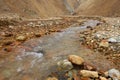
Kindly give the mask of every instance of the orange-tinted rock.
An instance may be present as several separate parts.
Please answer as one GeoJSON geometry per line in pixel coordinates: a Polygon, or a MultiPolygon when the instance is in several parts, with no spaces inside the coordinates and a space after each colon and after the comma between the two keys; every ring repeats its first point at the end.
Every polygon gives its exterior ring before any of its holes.
{"type": "Polygon", "coordinates": [[[98,78],[99,77],[98,72],[94,71],[82,70],[81,69],[80,74],[82,77],[87,77],[98,78]]]}
{"type": "Polygon", "coordinates": [[[78,56],[74,55],[69,55],[68,58],[68,60],[74,64],[78,65],[82,65],[84,63],[84,59],[78,56]]]}

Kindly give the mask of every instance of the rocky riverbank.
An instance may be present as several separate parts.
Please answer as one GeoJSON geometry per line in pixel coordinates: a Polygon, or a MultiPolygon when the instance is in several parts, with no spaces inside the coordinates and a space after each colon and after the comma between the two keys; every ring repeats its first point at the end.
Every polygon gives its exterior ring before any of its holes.
{"type": "Polygon", "coordinates": [[[94,29],[90,26],[88,26],[89,30],[80,33],[80,40],[81,44],[85,46],[90,49],[91,49],[95,52],[99,52],[103,55],[107,57],[106,58],[110,60],[114,63],[119,67],[120,67],[120,25],[119,18],[110,18],[108,19],[109,18],[105,19],[105,23],[103,23],[103,24],[96,27],[94,29]]]}
{"type": "Polygon", "coordinates": [[[102,71],[97,70],[97,68],[92,65],[88,64],[84,59],[78,56],[74,55],[70,55],[67,57],[69,58],[58,62],[57,65],[57,71],[59,72],[53,73],[50,75],[49,76],[46,80],[119,80],[120,78],[120,74],[119,70],[115,69],[111,69],[107,71],[104,71],[100,70],[102,71]]]}
{"type": "Polygon", "coordinates": [[[29,40],[35,38],[39,38],[45,35],[47,35],[51,34],[55,32],[61,32],[61,30],[66,28],[73,24],[74,22],[71,21],[66,19],[60,18],[61,19],[57,18],[59,19],[53,19],[37,20],[21,20],[11,19],[5,18],[1,18],[0,21],[0,32],[1,30],[0,35],[0,50],[2,50],[0,57],[1,58],[3,58],[11,54],[8,53],[14,50],[12,49],[14,48],[22,43],[23,43],[27,40],[29,40]]]}

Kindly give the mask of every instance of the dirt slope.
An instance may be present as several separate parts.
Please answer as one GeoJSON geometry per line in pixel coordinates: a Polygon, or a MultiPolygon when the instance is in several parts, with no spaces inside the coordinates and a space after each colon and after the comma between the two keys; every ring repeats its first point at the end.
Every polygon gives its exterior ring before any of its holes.
{"type": "Polygon", "coordinates": [[[40,17],[42,18],[45,17],[57,16],[60,15],[69,14],[70,12],[66,7],[70,8],[69,7],[71,8],[69,9],[74,9],[75,6],[78,2],[78,0],[0,0],[0,14],[16,13],[21,16],[28,17],[34,17],[34,18],[39,16],[40,17]],[[66,2],[66,3],[63,2],[67,1],[66,2]]]}
{"type": "Polygon", "coordinates": [[[86,2],[80,5],[78,9],[77,8],[76,12],[82,15],[92,15],[107,16],[120,16],[120,7],[119,3],[120,5],[120,0],[86,0],[86,2]]]}

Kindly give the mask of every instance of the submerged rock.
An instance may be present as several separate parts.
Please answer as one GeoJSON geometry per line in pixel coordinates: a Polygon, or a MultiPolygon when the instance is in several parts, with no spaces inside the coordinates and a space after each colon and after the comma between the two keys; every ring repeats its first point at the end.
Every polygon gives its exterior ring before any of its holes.
{"type": "Polygon", "coordinates": [[[71,62],[67,60],[62,60],[64,61],[60,61],[56,64],[58,65],[58,69],[63,70],[70,70],[74,67],[73,66],[71,62]]]}
{"type": "Polygon", "coordinates": [[[82,65],[84,63],[84,59],[78,56],[74,55],[69,55],[68,58],[68,60],[74,64],[78,65],[82,65]]]}

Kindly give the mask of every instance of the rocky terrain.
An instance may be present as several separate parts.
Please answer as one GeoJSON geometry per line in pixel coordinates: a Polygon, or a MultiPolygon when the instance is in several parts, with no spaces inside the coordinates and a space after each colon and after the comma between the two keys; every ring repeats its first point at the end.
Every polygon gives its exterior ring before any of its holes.
{"type": "Polygon", "coordinates": [[[50,78],[49,76],[46,80],[119,80],[120,78],[120,74],[119,70],[115,69],[111,69],[107,71],[98,71],[97,68],[96,68],[92,65],[89,64],[84,61],[84,59],[78,56],[74,55],[70,55],[69,54],[68,59],[66,59],[57,63],[58,67],[58,72],[54,73],[53,72],[50,76],[49,74],[50,78]]]}
{"type": "Polygon", "coordinates": [[[97,27],[94,29],[93,29],[89,26],[88,25],[89,30],[85,32],[80,33],[80,38],[81,44],[82,44],[91,49],[95,51],[97,51],[101,52],[101,54],[106,56],[108,60],[109,58],[110,60],[112,59],[114,63],[120,67],[120,53],[119,55],[120,51],[120,43],[119,45],[120,39],[120,25],[119,18],[109,18],[105,19],[105,21],[106,23],[97,27]]]}
{"type": "Polygon", "coordinates": [[[16,0],[0,0],[0,80],[120,80],[120,19],[119,0],[61,0],[16,0]]]}
{"type": "Polygon", "coordinates": [[[46,19],[33,19],[23,20],[19,18],[11,18],[13,19],[5,18],[1,18],[0,23],[1,34],[0,47],[1,51],[0,52],[0,65],[1,69],[0,78],[2,80],[9,79],[16,80],[32,80],[36,79],[55,80],[113,80],[119,80],[120,72],[119,73],[120,68],[119,41],[119,33],[120,35],[119,28],[120,21],[119,23],[119,18],[97,17],[74,16],[67,16],[65,17],[57,17],[46,19]],[[40,73],[40,75],[32,75],[30,78],[30,74],[37,74],[40,73]],[[21,67],[17,64],[25,64],[23,65],[25,66],[21,67]],[[22,74],[17,77],[16,77],[18,73],[22,74]],[[44,40],[43,41],[39,43],[40,40],[44,40]],[[49,66],[45,68],[46,65],[50,65],[49,66]],[[33,66],[34,62],[36,65],[33,66]],[[80,56],[84,57],[83,58],[79,57],[80,56]],[[67,55],[69,56],[67,59],[67,55]],[[39,72],[39,71],[39,70],[43,72],[39,72]],[[60,52],[57,54],[55,53],[60,52]],[[41,63],[42,65],[38,64],[41,63]],[[32,66],[27,66],[30,65],[32,66]]]}

